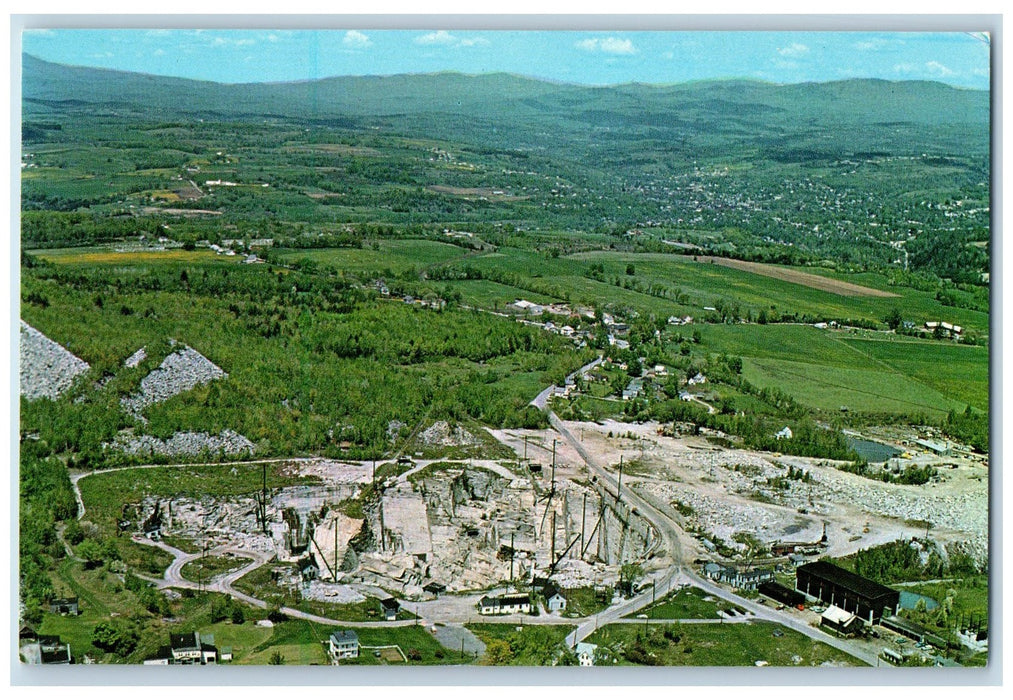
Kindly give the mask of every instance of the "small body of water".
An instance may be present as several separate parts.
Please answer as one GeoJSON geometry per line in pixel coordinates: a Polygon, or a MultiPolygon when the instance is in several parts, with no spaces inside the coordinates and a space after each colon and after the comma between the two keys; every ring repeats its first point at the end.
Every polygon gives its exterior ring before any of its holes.
{"type": "Polygon", "coordinates": [[[902,609],[910,610],[914,610],[920,600],[924,600],[926,610],[930,611],[939,607],[938,602],[929,597],[908,591],[900,591],[900,597],[899,604],[902,609]]]}
{"type": "Polygon", "coordinates": [[[849,435],[844,435],[845,439],[850,448],[854,450],[861,457],[870,463],[881,463],[893,457],[900,455],[901,451],[891,446],[876,442],[862,439],[849,435]]]}

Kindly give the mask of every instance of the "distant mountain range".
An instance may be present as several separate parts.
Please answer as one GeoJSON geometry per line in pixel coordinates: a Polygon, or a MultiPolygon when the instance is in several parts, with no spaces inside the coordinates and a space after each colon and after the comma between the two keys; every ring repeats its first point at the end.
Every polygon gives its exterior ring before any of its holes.
{"type": "Polygon", "coordinates": [[[740,80],[694,82],[674,85],[630,84],[606,87],[592,87],[544,81],[501,73],[477,75],[446,73],[384,76],[351,76],[285,83],[226,84],[53,63],[23,54],[22,95],[26,112],[81,108],[137,111],[171,116],[268,117],[323,119],[338,117],[395,117],[411,115],[442,115],[495,121],[546,118],[578,125],[602,127],[630,126],[663,127],[723,118],[745,125],[758,121],[768,126],[791,128],[815,124],[854,124],[885,123],[986,125],[989,118],[989,92],[956,88],[936,82],[857,79],[835,82],[780,85],[740,80]]]}

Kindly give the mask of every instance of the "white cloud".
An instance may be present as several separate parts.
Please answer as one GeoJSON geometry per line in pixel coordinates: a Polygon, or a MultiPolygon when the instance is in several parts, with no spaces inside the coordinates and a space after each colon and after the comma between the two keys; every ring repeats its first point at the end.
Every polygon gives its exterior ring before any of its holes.
{"type": "Polygon", "coordinates": [[[346,47],[353,48],[365,48],[371,45],[372,43],[371,39],[365,34],[356,30],[350,30],[345,33],[342,42],[346,47]]]}
{"type": "Polygon", "coordinates": [[[248,46],[256,44],[256,40],[247,38],[245,39],[232,39],[221,37],[217,37],[213,40],[211,45],[215,47],[228,46],[248,46]]]}
{"type": "Polygon", "coordinates": [[[944,65],[936,61],[929,61],[924,65],[930,74],[946,77],[954,75],[956,73],[944,65]]]}
{"type": "Polygon", "coordinates": [[[419,36],[414,39],[415,43],[421,45],[455,47],[453,48],[463,47],[484,46],[490,43],[485,37],[463,37],[456,35],[444,30],[440,30],[419,36]]]}
{"type": "Polygon", "coordinates": [[[579,41],[575,45],[577,48],[585,51],[606,53],[616,55],[631,55],[637,52],[631,40],[627,39],[621,39],[617,37],[607,37],[603,38],[591,38],[579,41]]]}
{"type": "Polygon", "coordinates": [[[794,43],[789,46],[776,49],[778,54],[783,57],[798,57],[807,54],[810,50],[808,46],[798,43],[794,43]]]}
{"type": "Polygon", "coordinates": [[[458,41],[456,37],[444,30],[434,32],[414,38],[415,43],[425,45],[451,45],[458,41]]]}

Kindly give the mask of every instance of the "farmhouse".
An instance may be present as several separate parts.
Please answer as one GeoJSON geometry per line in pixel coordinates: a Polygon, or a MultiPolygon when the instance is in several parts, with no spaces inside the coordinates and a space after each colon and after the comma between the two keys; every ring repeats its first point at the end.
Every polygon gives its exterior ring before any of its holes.
{"type": "Polygon", "coordinates": [[[351,630],[337,630],[329,636],[328,643],[328,650],[331,657],[335,662],[341,659],[353,658],[357,658],[359,655],[360,646],[357,634],[351,630]]]}
{"type": "Polygon", "coordinates": [[[707,379],[703,374],[698,372],[695,376],[691,377],[687,382],[688,385],[697,385],[706,383],[707,379]]]}
{"type": "Polygon", "coordinates": [[[877,623],[883,616],[884,610],[895,613],[899,605],[899,592],[825,561],[815,561],[796,568],[796,590],[808,597],[853,613],[872,624],[877,623]]]}
{"type": "Polygon", "coordinates": [[[636,398],[642,391],[643,380],[639,378],[633,378],[629,383],[622,395],[623,400],[628,400],[636,398]]]}

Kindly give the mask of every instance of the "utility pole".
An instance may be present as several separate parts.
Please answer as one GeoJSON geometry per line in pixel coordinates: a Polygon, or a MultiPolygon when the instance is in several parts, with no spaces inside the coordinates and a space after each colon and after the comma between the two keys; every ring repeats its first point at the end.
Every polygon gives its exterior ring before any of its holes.
{"type": "Polygon", "coordinates": [[[524,462],[527,463],[527,458],[528,436],[524,436],[523,440],[524,442],[524,462]]]}
{"type": "Polygon", "coordinates": [[[621,495],[622,474],[623,464],[623,455],[621,455],[620,458],[618,478],[617,493],[616,498],[617,504],[620,499],[621,495]]]}
{"type": "Polygon", "coordinates": [[[335,513],[334,522],[334,572],[335,584],[337,581],[338,563],[337,559],[338,551],[338,518],[337,513],[335,513]]]}
{"type": "Polygon", "coordinates": [[[551,546],[550,567],[555,564],[555,550],[556,528],[556,511],[553,509],[551,519],[551,546]]]}
{"type": "Polygon", "coordinates": [[[515,551],[514,547],[515,533],[511,532],[510,559],[510,581],[512,582],[514,579],[514,561],[515,551]]]}
{"type": "Polygon", "coordinates": [[[580,547],[582,555],[584,551],[585,536],[586,520],[586,510],[587,494],[586,491],[583,495],[582,514],[581,543],[580,547]]]}

